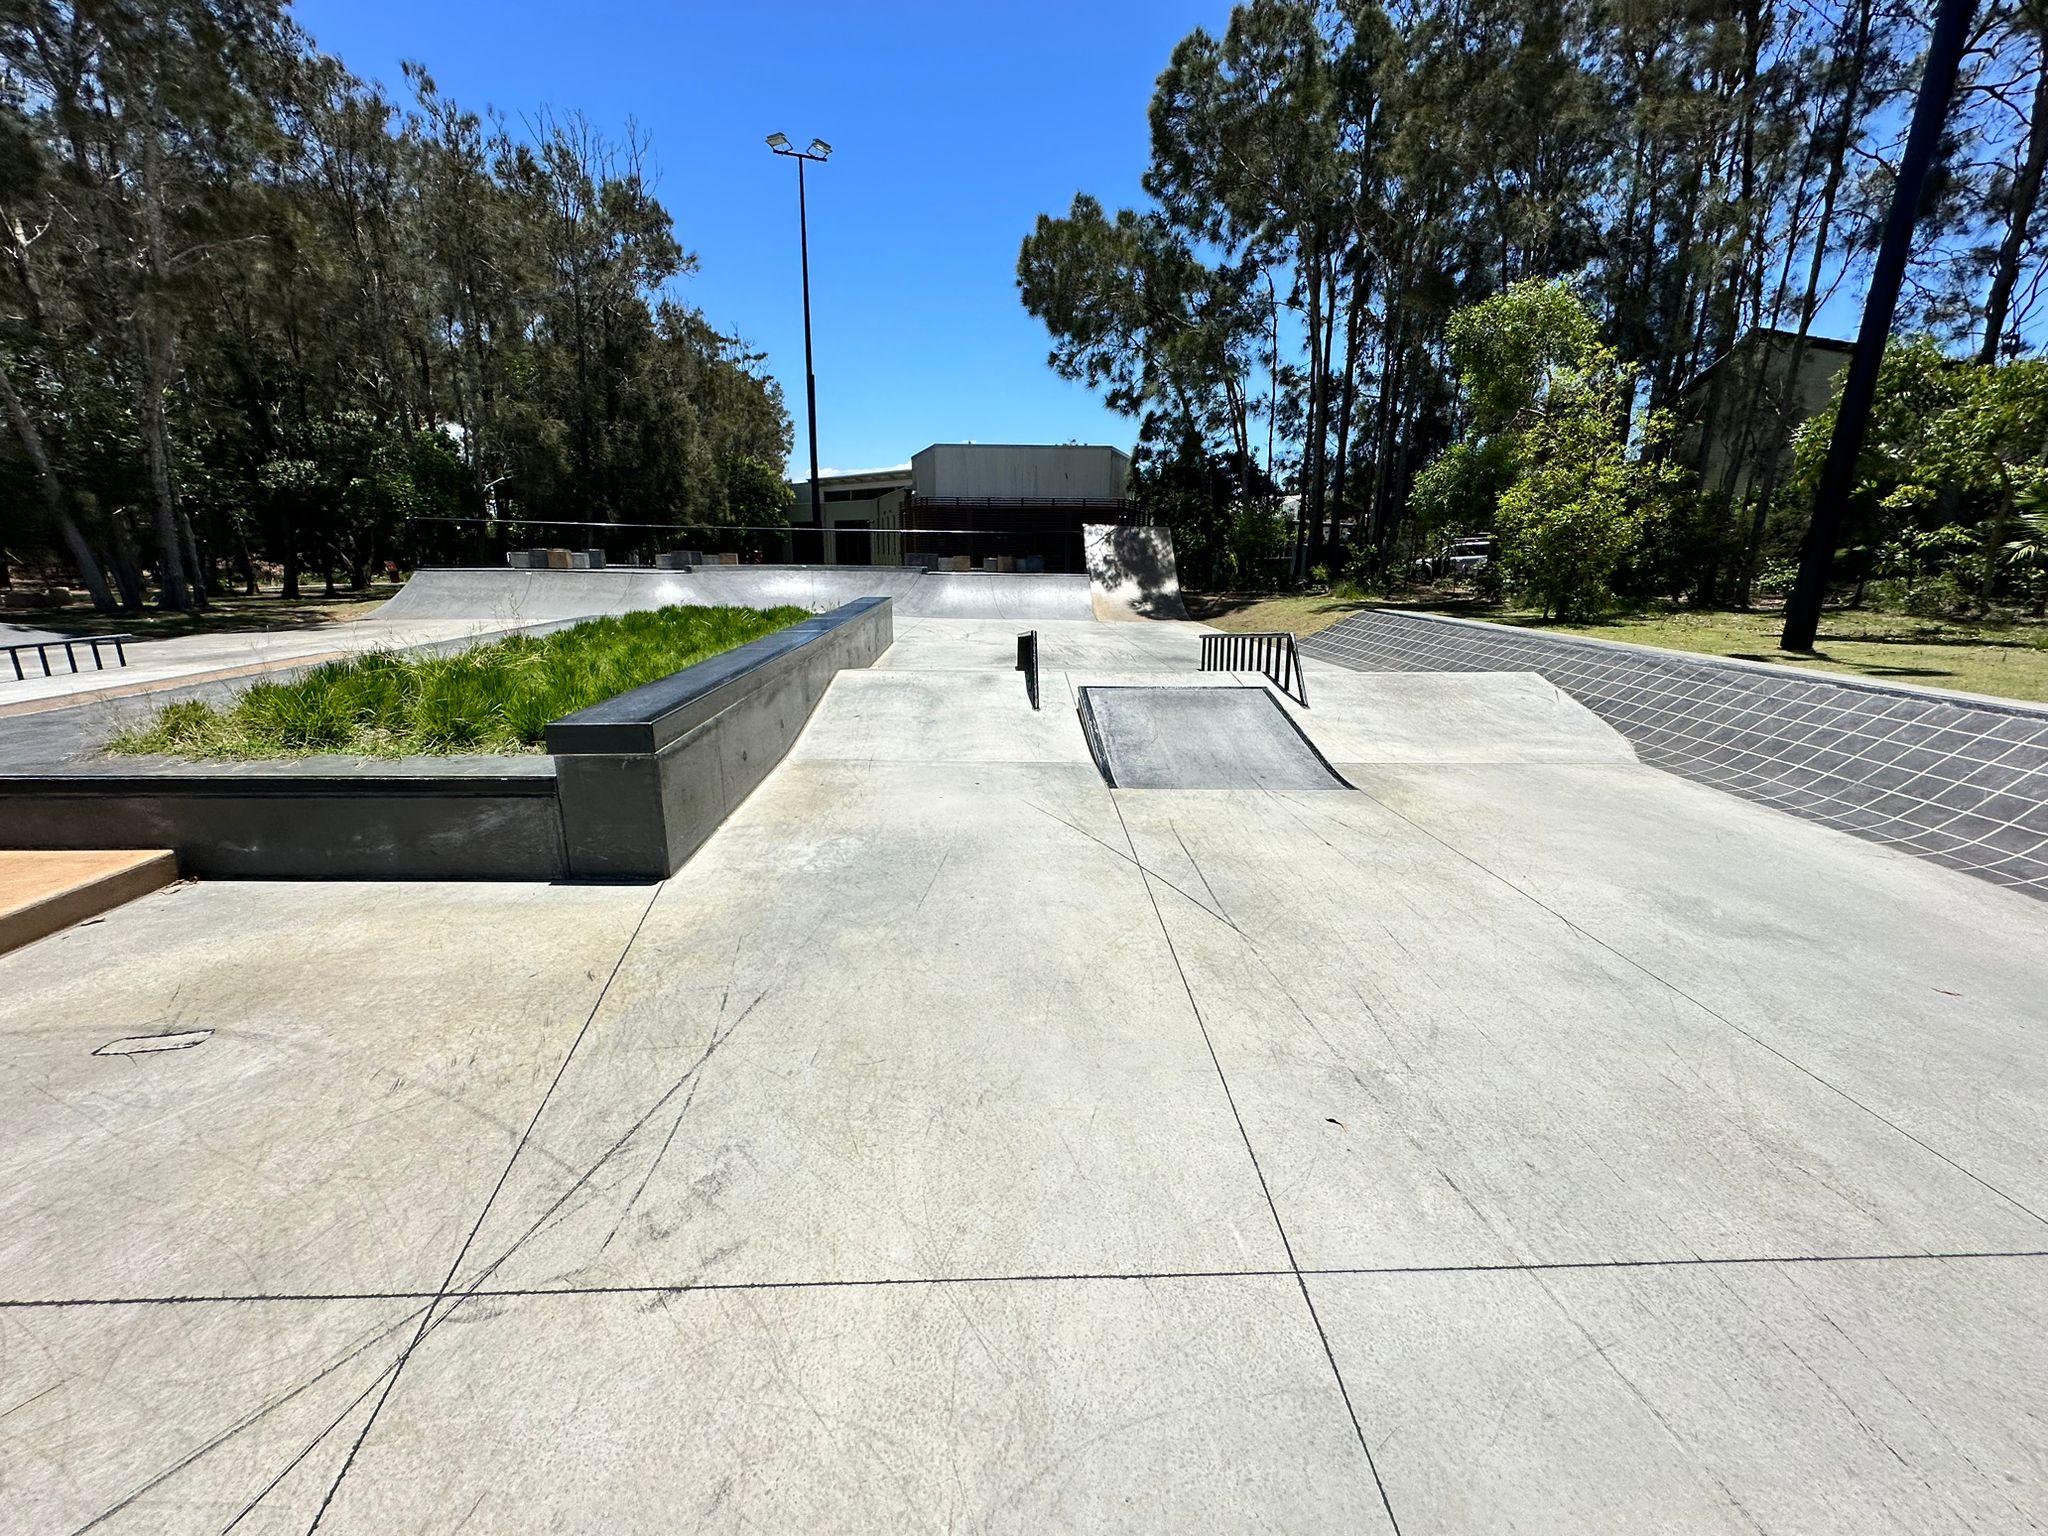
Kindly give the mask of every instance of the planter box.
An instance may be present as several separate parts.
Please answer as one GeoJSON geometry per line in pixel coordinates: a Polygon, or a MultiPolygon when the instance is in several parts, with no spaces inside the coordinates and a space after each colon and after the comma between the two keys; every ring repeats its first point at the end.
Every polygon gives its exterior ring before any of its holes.
{"type": "Polygon", "coordinates": [[[215,878],[658,879],[674,873],[781,759],[840,668],[869,666],[893,641],[892,606],[887,598],[866,598],[750,643],[556,722],[548,728],[549,757],[419,759],[383,764],[352,760],[334,767],[261,763],[0,775],[0,846],[27,849],[174,848],[185,873],[215,878]]]}

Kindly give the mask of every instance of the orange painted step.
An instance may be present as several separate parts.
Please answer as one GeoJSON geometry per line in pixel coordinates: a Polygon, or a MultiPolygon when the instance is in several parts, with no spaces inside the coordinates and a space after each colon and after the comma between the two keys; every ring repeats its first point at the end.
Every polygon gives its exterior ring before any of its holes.
{"type": "Polygon", "coordinates": [[[12,950],[175,882],[179,878],[175,854],[168,850],[0,851],[0,954],[12,950]]]}

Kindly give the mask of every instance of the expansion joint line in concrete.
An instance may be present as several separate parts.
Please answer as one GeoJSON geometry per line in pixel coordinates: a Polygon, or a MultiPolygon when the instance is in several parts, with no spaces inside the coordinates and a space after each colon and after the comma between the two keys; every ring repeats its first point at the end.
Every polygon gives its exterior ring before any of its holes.
{"type": "Polygon", "coordinates": [[[1190,982],[1136,846],[1113,790],[1111,802],[1160,932],[1176,970],[1253,1169],[1311,1321],[1327,1361],[1394,1535],[1399,1536],[1400,1527],[1362,1424],[1286,1230],[1190,982]]]}
{"type": "MultiPolygon", "coordinates": [[[[1519,884],[1367,790],[1362,792],[1377,806],[1539,909],[1575,934],[1592,943],[1695,1008],[1891,1130],[2035,1222],[2048,1227],[2048,1217],[1984,1177],[1741,1024],[1701,1000],[1624,949],[1594,933],[1519,884]]],[[[1299,809],[1313,809],[1288,796],[1299,809]]]]}
{"type": "Polygon", "coordinates": [[[450,1266],[434,1298],[422,1313],[419,1326],[386,1375],[383,1387],[307,1528],[309,1536],[317,1530],[411,1357],[431,1329],[438,1307],[448,1296],[463,1263],[567,1070],[583,1043],[664,886],[656,884],[583,1021],[450,1266]]]}

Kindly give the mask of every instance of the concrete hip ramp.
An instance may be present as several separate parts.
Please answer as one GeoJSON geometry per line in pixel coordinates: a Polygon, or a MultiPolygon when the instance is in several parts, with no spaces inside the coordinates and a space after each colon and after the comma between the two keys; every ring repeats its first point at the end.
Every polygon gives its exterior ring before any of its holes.
{"type": "Polygon", "coordinates": [[[864,597],[889,597],[899,618],[988,618],[1030,623],[1093,618],[1089,578],[1078,574],[1032,573],[928,572],[915,568],[803,566],[705,566],[686,571],[427,568],[419,571],[379,610],[378,619],[414,621],[473,621],[501,627],[554,622],[675,606],[798,607],[824,613],[864,597]]]}

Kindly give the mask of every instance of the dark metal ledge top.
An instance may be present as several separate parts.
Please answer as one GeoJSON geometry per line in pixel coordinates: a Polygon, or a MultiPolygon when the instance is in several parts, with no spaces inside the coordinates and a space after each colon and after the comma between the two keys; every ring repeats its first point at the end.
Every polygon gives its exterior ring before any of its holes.
{"type": "Polygon", "coordinates": [[[558,720],[546,727],[547,750],[554,755],[628,755],[654,753],[724,710],[748,687],[762,681],[758,674],[850,624],[890,606],[890,598],[866,596],[558,720]]]}

